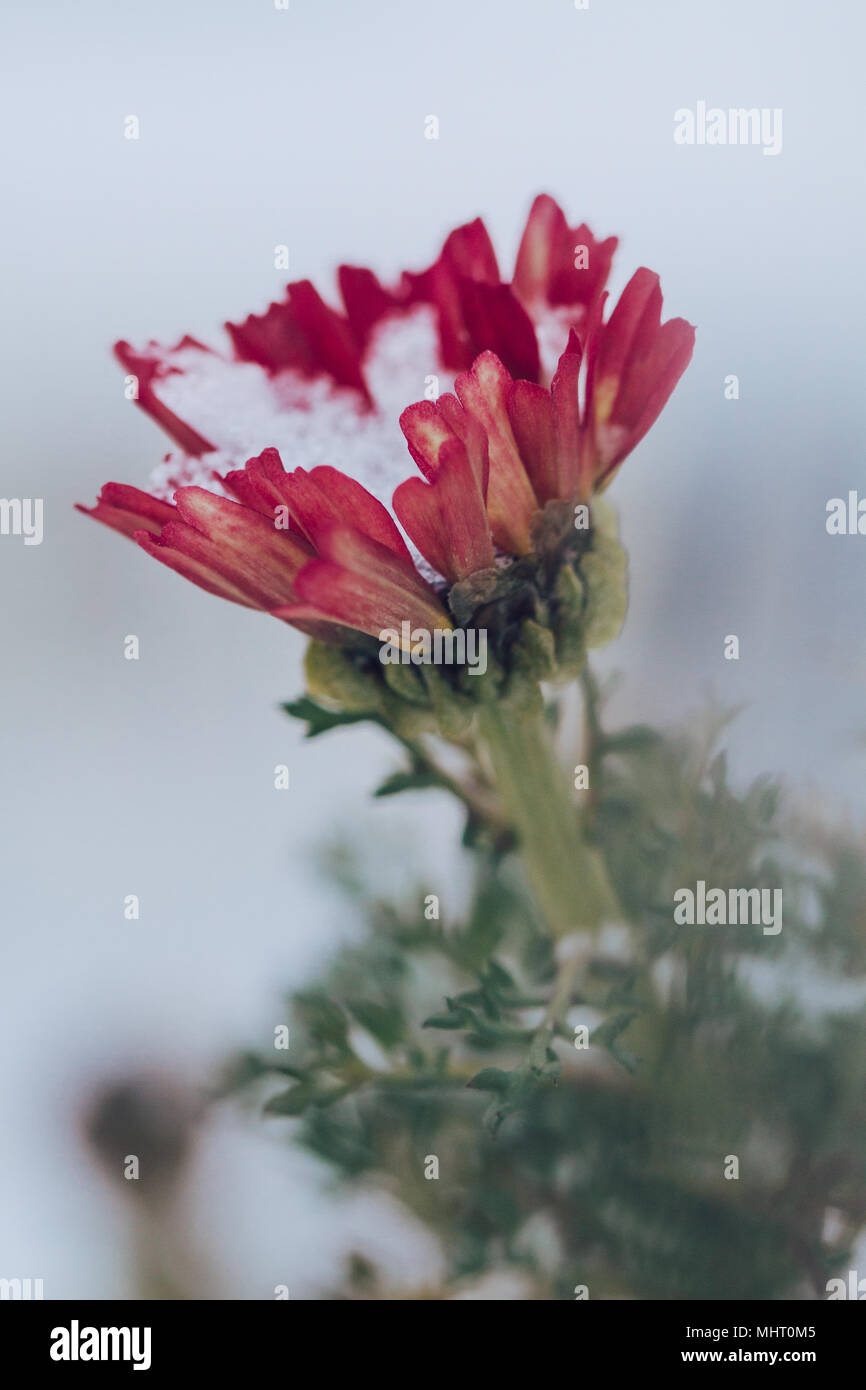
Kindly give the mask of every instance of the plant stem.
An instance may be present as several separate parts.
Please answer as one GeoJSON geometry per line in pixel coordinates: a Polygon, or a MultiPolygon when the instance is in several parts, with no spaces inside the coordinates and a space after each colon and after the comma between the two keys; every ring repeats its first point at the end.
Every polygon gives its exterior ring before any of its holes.
{"type": "Polygon", "coordinates": [[[598,684],[587,662],[580,676],[583,699],[584,723],[584,759],[589,772],[590,783],[586,805],[586,816],[588,823],[594,819],[602,774],[602,760],[599,756],[599,750],[602,737],[602,730],[600,720],[600,701],[598,684]]]}
{"type": "Polygon", "coordinates": [[[466,809],[469,814],[490,827],[497,839],[502,841],[510,832],[510,827],[501,815],[494,794],[486,787],[474,787],[467,781],[462,782],[445,770],[419,741],[397,735],[398,740],[409,753],[414,770],[429,773],[446,790],[450,792],[466,809]]]}
{"type": "Polygon", "coordinates": [[[479,715],[479,734],[488,753],[505,811],[517,835],[529,881],[552,935],[558,938],[582,928],[592,928],[616,911],[615,902],[600,855],[586,843],[570,789],[570,777],[558,762],[542,710],[516,709],[505,702],[484,706],[479,715]]]}

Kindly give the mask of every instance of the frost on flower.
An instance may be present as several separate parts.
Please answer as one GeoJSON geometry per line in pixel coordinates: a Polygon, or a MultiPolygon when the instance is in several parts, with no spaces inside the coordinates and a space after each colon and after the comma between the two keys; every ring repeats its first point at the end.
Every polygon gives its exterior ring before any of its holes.
{"type": "Polygon", "coordinates": [[[632,277],[612,313],[606,316],[606,283],[617,240],[598,241],[584,224],[571,228],[558,204],[544,194],[533,202],[510,279],[503,279],[492,243],[480,218],[451,232],[433,265],[385,287],[371,270],[343,265],[337,272],[342,309],[330,307],[309,281],[296,282],[266,312],[226,326],[226,342],[216,349],[187,336],[173,349],[117,344],[116,356],[138,383],[137,402],[166,432],[175,446],[153,473],[151,493],[120,483],[107,483],[89,515],[130,536],[153,557],[214,594],[273,614],[319,639],[344,645],[406,622],[446,629],[465,620],[471,604],[495,605],[513,634],[516,612],[545,623],[565,602],[552,587],[563,564],[576,567],[581,555],[568,531],[570,511],[604,486],[658,416],[690,359],[695,333],[683,319],[662,322],[659,277],[642,268],[632,277]],[[523,592],[501,576],[510,558],[537,559],[536,571],[519,570],[523,592]],[[420,472],[407,478],[411,455],[420,472]]]}

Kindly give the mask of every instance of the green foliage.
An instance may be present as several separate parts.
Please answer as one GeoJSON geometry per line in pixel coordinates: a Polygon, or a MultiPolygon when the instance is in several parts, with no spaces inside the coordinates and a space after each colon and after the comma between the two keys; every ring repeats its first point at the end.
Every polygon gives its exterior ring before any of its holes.
{"type": "Polygon", "coordinates": [[[421,768],[395,773],[386,778],[375,791],[374,795],[379,798],[394,795],[404,791],[424,789],[443,785],[441,778],[432,769],[421,768]]]}
{"type": "Polygon", "coordinates": [[[380,794],[421,786],[443,786],[463,797],[477,834],[475,889],[461,917],[441,923],[425,916],[425,894],[399,906],[380,901],[345,855],[339,872],[368,934],[340,952],[319,986],[292,999],[292,1067],[265,1055],[239,1059],[236,1077],[272,1116],[292,1116],[292,1133],[349,1184],[359,1179],[394,1192],[440,1239],[449,1270],[440,1297],[490,1272],[508,1268],[520,1273],[532,1298],[572,1298],[575,1284],[589,1284],[592,1298],[823,1298],[825,1280],[845,1263],[866,1213],[866,869],[858,843],[784,815],[777,787],[763,779],[742,790],[733,785],[717,741],[726,721],[714,715],[688,736],[666,736],[641,725],[609,734],[600,726],[601,694],[585,677],[590,788],[581,804],[585,833],[603,858],[620,906],[620,921],[586,943],[579,970],[565,976],[489,799],[431,770],[419,749],[411,771],[389,780],[380,794]],[[679,926],[673,919],[673,894],[700,879],[717,887],[760,886],[784,891],[784,930],[774,937],[753,926],[679,926]],[[424,1179],[424,1154],[439,1157],[439,1181],[424,1179]],[[739,1178],[724,1177],[729,1155],[739,1157],[739,1178]],[[576,1046],[576,1025],[588,1030],[589,1047],[576,1046]]]}
{"type": "Polygon", "coordinates": [[[306,723],[305,737],[309,738],[315,737],[339,727],[367,721],[382,723],[381,718],[374,712],[354,712],[326,709],[308,697],[303,697],[294,701],[285,703],[281,706],[285,713],[306,723]]]}

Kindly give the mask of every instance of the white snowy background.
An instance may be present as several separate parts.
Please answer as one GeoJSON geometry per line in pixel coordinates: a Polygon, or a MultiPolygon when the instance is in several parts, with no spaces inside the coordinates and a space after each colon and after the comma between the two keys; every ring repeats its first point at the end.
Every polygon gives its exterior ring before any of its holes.
{"type": "MultiPolygon", "coordinates": [[[[696,358],[660,421],[624,468],[613,490],[631,557],[632,605],[625,633],[603,664],[625,674],[615,710],[624,718],[676,720],[711,694],[745,706],[728,739],[738,778],[770,769],[807,798],[861,816],[864,805],[865,539],[826,536],[825,501],[866,484],[862,436],[863,333],[862,12],[853,0],[654,0],[595,0],[582,12],[569,0],[295,0],[282,12],[269,0],[87,0],[26,6],[19,0],[3,16],[2,127],[5,158],[2,495],[45,498],[44,544],[1,537],[4,789],[2,970],[0,988],[0,1276],[43,1278],[46,1297],[109,1297],[128,1292],[122,1218],[74,1137],[79,1100],[97,1080],[155,1060],[198,1080],[230,1048],[270,1040],[283,988],[300,982],[355,923],[350,909],[317,877],[312,858],[324,838],[346,833],[364,847],[383,894],[406,884],[408,863],[428,866],[447,905],[459,903],[455,814],[433,795],[374,805],[367,794],[393,758],[384,738],[355,730],[310,745],[275,705],[301,691],[302,638],[272,620],[211,599],[71,509],[109,479],[143,483],[166,446],[157,428],[125,401],[111,342],[215,336],[223,320],[263,309],[288,278],[272,268],[275,244],[290,246],[292,278],[311,277],[325,289],[340,259],[390,272],[429,264],[449,227],[482,213],[507,267],[533,194],[546,189],[599,234],[619,234],[614,289],[641,263],[661,272],[666,310],[698,325],[696,358]],[[783,108],[783,152],[675,145],[673,113],[696,104],[783,108]],[[290,765],[291,791],[273,791],[273,766],[290,765]],[[140,895],[141,921],[123,921],[122,901],[140,895]],[[721,657],[726,634],[740,636],[740,662],[721,657]],[[139,635],[141,660],[123,660],[123,638],[139,635]],[[740,376],[740,400],[723,399],[726,374],[740,376]],[[122,138],[127,114],[140,117],[140,141],[122,138]],[[440,140],[424,139],[426,115],[439,116],[440,140]]],[[[340,1249],[365,1228],[414,1278],[429,1266],[427,1247],[367,1203],[345,1209],[317,1191],[314,1165],[286,1155],[282,1121],[246,1128],[225,1122],[209,1134],[193,1186],[199,1233],[220,1263],[225,1294],[267,1299],[278,1282],[308,1296],[336,1273],[340,1249]]]]}

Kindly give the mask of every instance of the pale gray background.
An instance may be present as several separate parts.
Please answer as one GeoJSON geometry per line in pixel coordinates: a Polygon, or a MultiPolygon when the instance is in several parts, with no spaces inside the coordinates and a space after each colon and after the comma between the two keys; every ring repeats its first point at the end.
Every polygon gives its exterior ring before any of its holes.
{"type": "MultiPolygon", "coordinates": [[[[459,896],[452,814],[432,797],[386,808],[365,799],[392,754],[372,733],[306,745],[274,705],[300,690],[301,639],[276,623],[209,598],[71,510],[109,478],[143,483],[164,446],[160,432],[127,403],[108,346],[117,337],[213,336],[222,320],[261,308],[282,288],[272,246],[289,243],[293,274],[325,283],[340,258],[389,270],[427,264],[450,225],[483,213],[507,265],[532,194],[546,188],[599,233],[621,235],[614,287],[641,263],[661,272],[667,310],[698,325],[696,359],[666,412],[614,486],[632,559],[633,602],[625,635],[605,662],[626,672],[621,714],[676,719],[713,691],[725,702],[747,702],[729,742],[739,776],[772,769],[813,799],[863,812],[864,538],[827,538],[825,500],[866,484],[862,448],[863,327],[862,9],[854,0],[657,0],[596,0],[582,13],[569,0],[291,1],[288,13],[254,0],[86,0],[6,11],[1,125],[11,197],[3,231],[8,298],[4,314],[2,495],[46,498],[43,546],[1,537],[4,706],[3,961],[1,984],[0,1275],[44,1277],[47,1296],[109,1296],[125,1288],[116,1216],[69,1135],[78,1096],[95,1077],[152,1056],[199,1076],[229,1046],[269,1038],[281,985],[298,980],[353,920],[310,870],[310,853],[326,835],[347,829],[371,848],[382,892],[400,887],[407,858],[436,867],[444,902],[459,896]],[[679,148],[672,140],[673,112],[696,103],[784,108],[784,150],[774,159],[755,148],[679,148]],[[291,764],[292,791],[272,791],[273,764],[291,764]],[[122,897],[141,894],[142,921],[123,922],[122,897]],[[740,664],[721,659],[725,634],[741,637],[740,664]],[[140,636],[141,661],[123,660],[125,634],[140,636]],[[723,377],[740,375],[741,400],[723,400],[723,377]],[[441,119],[439,143],[422,138],[425,115],[441,119]],[[123,139],[124,116],[141,119],[140,142],[123,139]]],[[[331,1271],[349,1218],[307,1198],[309,1179],[261,1130],[249,1138],[229,1130],[212,1138],[199,1187],[203,1226],[223,1260],[228,1292],[266,1298],[280,1281],[300,1295],[331,1271]]]]}

